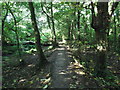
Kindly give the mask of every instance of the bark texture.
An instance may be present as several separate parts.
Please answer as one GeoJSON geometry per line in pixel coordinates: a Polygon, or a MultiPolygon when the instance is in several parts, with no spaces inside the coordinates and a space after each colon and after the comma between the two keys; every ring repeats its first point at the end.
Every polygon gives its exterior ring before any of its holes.
{"type": "Polygon", "coordinates": [[[47,61],[45,57],[41,46],[41,42],[39,30],[37,24],[36,19],[35,12],[33,4],[33,2],[28,2],[29,4],[30,11],[31,15],[31,19],[34,30],[35,38],[35,43],[37,51],[37,52],[39,59],[39,68],[43,63],[47,63],[47,61]]]}

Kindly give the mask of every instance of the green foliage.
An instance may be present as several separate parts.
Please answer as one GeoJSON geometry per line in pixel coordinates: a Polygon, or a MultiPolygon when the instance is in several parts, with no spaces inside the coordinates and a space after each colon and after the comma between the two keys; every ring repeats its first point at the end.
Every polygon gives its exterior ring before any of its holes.
{"type": "MultiPolygon", "coordinates": [[[[96,46],[97,41],[95,40],[97,39],[96,32],[91,26],[92,18],[93,20],[91,9],[91,3],[85,3],[81,2],[78,6],[76,2],[53,2],[53,17],[51,17],[51,3],[48,3],[42,2],[46,15],[45,14],[41,7],[41,3],[35,2],[34,5],[36,16],[37,23],[40,34],[41,43],[44,44],[50,44],[55,40],[53,40],[55,36],[54,36],[52,28],[53,23],[52,22],[52,18],[55,24],[55,31],[58,44],[60,41],[65,40],[70,47],[71,51],[73,51],[73,54],[77,57],[79,62],[83,65],[87,73],[88,71],[90,76],[95,76],[94,70],[95,63],[97,60],[95,59],[97,53],[96,46]],[[78,9],[80,12],[80,19],[79,24],[80,22],[80,26],[78,29],[78,9]],[[78,36],[80,35],[80,41],[78,37],[78,36]],[[50,19],[48,23],[48,18],[50,19]]],[[[4,62],[3,66],[9,65],[10,66],[18,66],[20,63],[20,59],[18,58],[18,54],[17,37],[16,32],[18,36],[20,51],[24,57],[24,54],[36,54],[36,48],[34,44],[32,45],[28,44],[24,45],[22,44],[27,41],[36,42],[35,40],[34,29],[33,30],[30,14],[29,5],[28,7],[28,2],[2,2],[4,3],[0,3],[0,7],[2,4],[2,10],[0,10],[2,15],[2,19],[4,22],[3,32],[2,37],[4,43],[3,44],[2,50],[3,56],[3,62],[4,62]],[[15,21],[12,14],[11,14],[10,10],[12,11],[15,17],[16,21],[16,27],[15,25],[15,21]],[[8,9],[8,13],[6,19],[4,20],[4,18],[6,14],[6,13],[8,9]]],[[[119,57],[120,51],[120,32],[119,28],[120,22],[119,16],[120,3],[114,12],[111,18],[111,21],[108,30],[106,30],[106,38],[107,38],[105,47],[109,48],[109,50],[107,54],[114,52],[118,53],[117,54],[117,57],[119,57]]],[[[119,85],[119,81],[118,77],[112,74],[105,71],[107,73],[107,77],[102,78],[98,77],[93,78],[100,83],[98,84],[102,86],[102,87],[107,86],[115,87],[119,85]]],[[[43,46],[41,47],[45,50],[42,51],[46,51],[52,48],[52,46],[43,46]]],[[[49,84],[45,84],[39,87],[45,89],[49,87],[49,84]]],[[[29,80],[26,85],[30,84],[30,85],[34,84],[34,81],[30,80],[29,80]]],[[[77,86],[71,84],[70,86],[71,88],[75,88],[77,86]]],[[[18,82],[16,79],[12,82],[16,83],[18,82]]],[[[94,7],[96,8],[97,3],[95,3],[94,7]]],[[[96,18],[94,18],[96,23],[97,22],[96,18]]],[[[37,78],[38,82],[41,79],[37,78]]],[[[86,86],[81,86],[82,89],[86,86]]],[[[42,80],[46,82],[46,79],[42,80]]],[[[15,87],[15,84],[12,85],[15,87]]],[[[97,13],[96,11],[95,14],[97,13]]]]}

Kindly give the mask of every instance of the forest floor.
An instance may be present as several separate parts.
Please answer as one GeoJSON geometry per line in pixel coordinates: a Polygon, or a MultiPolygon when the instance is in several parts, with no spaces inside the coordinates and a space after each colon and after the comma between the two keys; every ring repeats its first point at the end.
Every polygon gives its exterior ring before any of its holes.
{"type": "Polygon", "coordinates": [[[54,88],[69,88],[69,84],[71,79],[70,72],[69,68],[70,60],[68,56],[68,54],[65,46],[60,46],[60,47],[55,49],[57,50],[50,56],[49,60],[52,61],[53,61],[51,67],[51,86],[49,87],[54,88]]]}
{"type": "Polygon", "coordinates": [[[72,54],[68,48],[69,47],[67,47],[63,45],[62,45],[58,48],[57,48],[55,52],[51,55],[50,60],[53,60],[51,71],[51,83],[50,87],[53,88],[82,88],[80,89],[85,88],[97,88],[96,82],[91,78],[92,79],[88,78],[87,74],[85,74],[85,72],[84,67],[75,60],[73,59],[72,54]]]}
{"type": "MultiPolygon", "coordinates": [[[[50,63],[49,63],[40,70],[36,70],[35,65],[37,64],[38,60],[38,56],[34,54],[24,54],[24,56],[23,56],[26,63],[26,65],[22,66],[16,66],[6,64],[8,63],[3,62],[4,65],[2,71],[3,69],[3,88],[81,88],[79,89],[88,88],[96,88],[105,87],[99,84],[100,81],[97,81],[95,77],[92,76],[86,72],[86,69],[83,64],[82,64],[73,57],[74,55],[74,54],[69,47],[69,46],[62,44],[59,47],[51,50],[48,50],[45,54],[47,58],[50,63]]],[[[110,60],[109,64],[111,65],[108,67],[112,67],[114,72],[116,72],[115,74],[119,72],[119,65],[116,59],[117,57],[112,56],[112,60],[110,60]]],[[[83,56],[84,58],[91,59],[91,56],[95,57],[94,56],[93,52],[92,54],[89,53],[86,57],[82,52],[80,56],[83,56]]],[[[14,60],[18,57],[8,56],[12,59],[10,60],[14,60]]],[[[119,74],[116,75],[119,77],[119,74]]]]}

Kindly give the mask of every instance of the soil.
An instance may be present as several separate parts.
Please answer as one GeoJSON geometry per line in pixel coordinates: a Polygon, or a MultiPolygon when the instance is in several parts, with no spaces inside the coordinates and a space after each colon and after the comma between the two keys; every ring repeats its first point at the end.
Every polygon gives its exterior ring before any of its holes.
{"type": "Polygon", "coordinates": [[[56,50],[51,56],[49,59],[52,61],[53,61],[51,67],[51,80],[52,78],[50,87],[53,88],[69,88],[69,85],[71,81],[71,74],[69,68],[69,64],[70,66],[71,59],[69,59],[67,51],[67,48],[64,46],[60,46],[60,47],[56,49],[56,50]]]}
{"type": "MultiPolygon", "coordinates": [[[[36,70],[36,68],[35,67],[38,61],[38,58],[36,54],[27,54],[23,55],[26,65],[24,66],[15,66],[7,65],[3,66],[3,88],[81,88],[79,89],[88,88],[96,88],[101,87],[95,79],[87,73],[83,65],[79,63],[82,61],[77,61],[75,57],[74,59],[74,55],[73,53],[69,47],[64,45],[60,45],[59,47],[49,51],[45,52],[47,59],[50,63],[49,63],[40,70],[36,70]]],[[[117,72],[113,73],[118,76],[119,76],[119,63],[118,57],[115,57],[111,56],[116,60],[111,60],[111,58],[109,64],[112,68],[110,69],[117,72]]],[[[78,53],[81,54],[77,56],[81,56],[85,58],[89,61],[89,60],[94,59],[94,60],[97,58],[92,58],[96,55],[90,50],[89,52],[89,50],[85,52],[87,53],[78,53]]],[[[16,57],[11,58],[14,59],[16,59],[16,57]]],[[[4,61],[3,63],[5,63],[4,61]]]]}

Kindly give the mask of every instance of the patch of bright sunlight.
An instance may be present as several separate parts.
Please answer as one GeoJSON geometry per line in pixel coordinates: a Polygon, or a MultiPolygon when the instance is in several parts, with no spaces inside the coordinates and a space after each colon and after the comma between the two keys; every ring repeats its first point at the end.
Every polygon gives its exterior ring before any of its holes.
{"type": "Polygon", "coordinates": [[[65,72],[61,72],[58,74],[67,74],[65,72]]]}
{"type": "Polygon", "coordinates": [[[70,80],[72,78],[65,78],[65,80],[70,80]]]}
{"type": "Polygon", "coordinates": [[[68,55],[68,57],[72,57],[72,55],[68,55]]]}
{"type": "Polygon", "coordinates": [[[38,51],[35,49],[31,49],[25,52],[30,53],[33,51],[38,51]]]}
{"type": "Polygon", "coordinates": [[[50,82],[51,78],[50,76],[48,79],[41,79],[41,82],[42,84],[46,84],[50,82]]]}
{"type": "Polygon", "coordinates": [[[31,53],[30,50],[25,52],[30,53],[31,53]]]}
{"type": "Polygon", "coordinates": [[[60,48],[57,50],[66,50],[64,48],[60,48]]]}
{"type": "Polygon", "coordinates": [[[111,69],[112,67],[111,66],[107,66],[107,68],[111,69]]]}
{"type": "Polygon", "coordinates": [[[97,49],[101,51],[106,50],[106,48],[105,50],[103,46],[97,46],[97,49]]]}
{"type": "Polygon", "coordinates": [[[66,43],[66,40],[64,39],[63,38],[62,43],[66,43]]]}
{"type": "Polygon", "coordinates": [[[72,50],[77,51],[78,49],[77,48],[73,48],[72,50]]]}
{"type": "Polygon", "coordinates": [[[71,52],[67,52],[67,54],[73,54],[71,52]]]}
{"type": "Polygon", "coordinates": [[[75,58],[74,56],[73,60],[74,58],[75,63],[72,64],[75,66],[82,67],[84,66],[80,64],[75,58]]]}
{"type": "Polygon", "coordinates": [[[26,80],[27,79],[23,79],[19,80],[19,82],[22,82],[26,80]]]}
{"type": "MultiPolygon", "coordinates": [[[[25,29],[27,27],[23,25],[20,25],[18,26],[25,29]]],[[[22,32],[26,33],[26,31],[24,31],[22,32]]]]}
{"type": "Polygon", "coordinates": [[[63,55],[63,53],[58,53],[58,55],[63,55]]]}
{"type": "Polygon", "coordinates": [[[54,46],[49,46],[48,49],[50,49],[54,46]]]}
{"type": "Polygon", "coordinates": [[[81,70],[75,70],[75,73],[82,75],[86,75],[84,74],[86,73],[81,70]]]}
{"type": "Polygon", "coordinates": [[[59,73],[60,74],[66,74],[68,72],[64,70],[60,70],[59,73]]]}
{"type": "Polygon", "coordinates": [[[103,50],[103,47],[102,46],[97,46],[97,49],[101,50],[99,51],[103,50]]]}
{"type": "Polygon", "coordinates": [[[2,47],[0,45],[0,50],[2,50],[2,47]]]}
{"type": "Polygon", "coordinates": [[[34,67],[36,65],[32,64],[29,64],[28,67],[34,67]]]}
{"type": "Polygon", "coordinates": [[[50,76],[50,73],[49,73],[45,76],[48,77],[50,76]]]}

